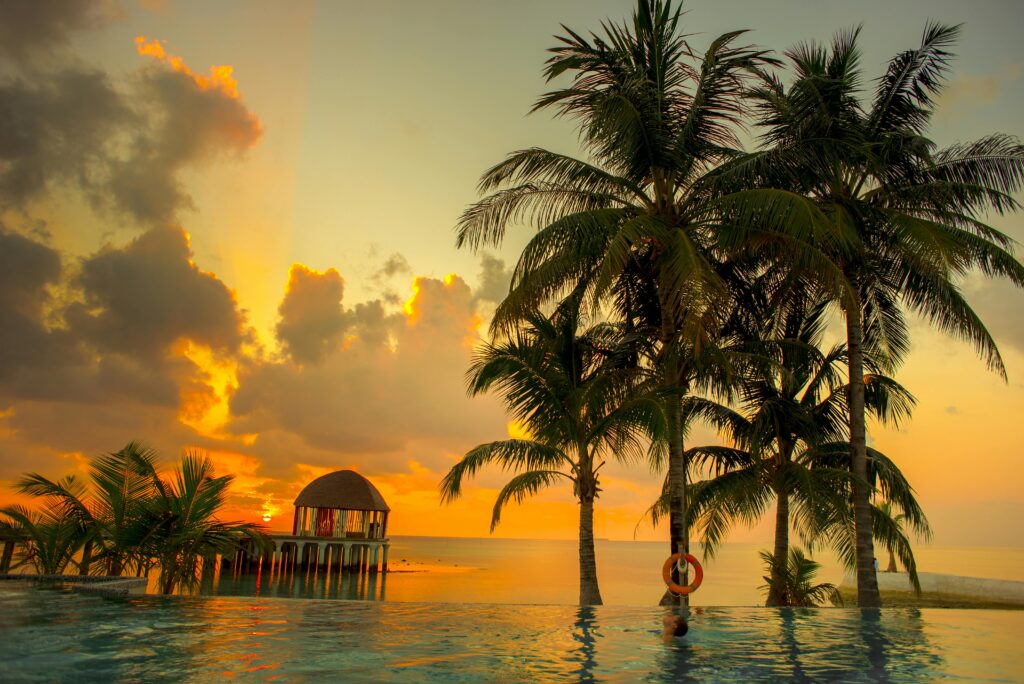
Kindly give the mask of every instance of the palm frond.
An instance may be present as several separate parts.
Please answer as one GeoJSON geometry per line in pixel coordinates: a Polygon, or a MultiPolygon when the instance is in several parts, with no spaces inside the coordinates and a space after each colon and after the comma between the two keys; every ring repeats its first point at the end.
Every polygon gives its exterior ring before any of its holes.
{"type": "Polygon", "coordinates": [[[528,497],[553,484],[562,478],[567,478],[566,474],[556,471],[537,470],[519,474],[507,483],[499,493],[493,509],[490,529],[492,533],[499,523],[502,509],[510,501],[520,504],[528,497]]]}

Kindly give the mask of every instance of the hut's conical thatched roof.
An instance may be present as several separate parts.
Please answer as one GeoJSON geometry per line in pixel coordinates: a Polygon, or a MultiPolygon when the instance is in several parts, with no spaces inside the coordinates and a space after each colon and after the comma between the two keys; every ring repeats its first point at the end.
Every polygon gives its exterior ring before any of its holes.
{"type": "Polygon", "coordinates": [[[300,493],[293,504],[297,507],[324,508],[335,508],[351,510],[378,511],[391,511],[381,494],[368,479],[351,470],[341,470],[319,477],[307,485],[300,493]]]}

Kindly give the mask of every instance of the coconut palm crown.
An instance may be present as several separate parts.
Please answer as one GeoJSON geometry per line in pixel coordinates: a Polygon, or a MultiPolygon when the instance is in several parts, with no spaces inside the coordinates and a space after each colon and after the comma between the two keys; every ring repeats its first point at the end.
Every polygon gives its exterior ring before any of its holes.
{"type": "MultiPolygon", "coordinates": [[[[744,380],[739,413],[726,427],[736,447],[691,448],[691,460],[697,464],[711,464],[720,474],[694,484],[691,502],[693,521],[707,555],[712,554],[735,522],[754,523],[762,517],[774,499],[776,512],[773,572],[782,573],[790,550],[789,533],[792,525],[808,545],[825,539],[852,567],[849,494],[852,477],[844,460],[835,456],[848,453],[848,389],[842,378],[846,347],[840,343],[824,351],[819,348],[827,319],[825,302],[791,301],[784,316],[766,316],[766,328],[757,332],[749,344],[759,347],[767,363],[744,380]]],[[[900,385],[883,374],[873,373],[865,377],[867,410],[882,423],[896,426],[909,417],[915,399],[900,385]]],[[[869,451],[869,474],[899,502],[895,505],[921,534],[928,534],[927,521],[910,486],[892,461],[879,451],[869,451]]],[[[875,510],[877,535],[907,557],[915,586],[918,578],[906,535],[892,535],[890,511],[875,510]]],[[[786,605],[779,589],[785,585],[780,574],[769,586],[768,605],[786,605]]]]}
{"type": "MultiPolygon", "coordinates": [[[[808,41],[785,53],[794,78],[788,83],[771,73],[750,94],[757,110],[763,149],[730,162],[722,172],[738,187],[767,186],[786,189],[805,201],[815,255],[825,254],[843,275],[842,286],[833,290],[845,317],[849,363],[849,421],[857,549],[858,605],[881,605],[873,563],[871,493],[868,485],[865,410],[864,356],[869,350],[883,368],[892,371],[910,350],[905,311],[914,311],[942,331],[971,342],[990,367],[1005,378],[1005,370],[996,344],[961,292],[958,282],[974,269],[986,275],[1005,277],[1018,286],[1024,286],[1024,268],[1012,254],[1013,240],[986,221],[1019,208],[1012,195],[1024,185],[1024,147],[1012,136],[996,134],[942,148],[926,136],[938,95],[945,84],[959,27],[930,23],[925,28],[920,46],[896,55],[876,83],[871,101],[861,101],[863,81],[857,30],[838,33],[829,47],[808,41]]],[[[820,273],[835,285],[834,272],[826,269],[820,273]]]]}
{"type": "Polygon", "coordinates": [[[664,433],[664,414],[655,398],[631,395],[631,371],[618,362],[618,330],[609,324],[598,324],[580,333],[579,296],[562,303],[550,318],[534,312],[507,340],[482,346],[476,353],[468,377],[470,395],[495,390],[501,395],[510,414],[529,436],[485,443],[469,451],[446,475],[440,487],[444,503],[460,497],[464,480],[489,463],[517,473],[501,490],[492,510],[491,531],[499,524],[503,507],[511,501],[518,503],[547,487],[562,482],[570,485],[579,504],[580,582],[580,605],[602,604],[596,569],[593,529],[594,501],[600,496],[600,472],[608,457],[634,462],[644,457],[646,435],[664,433]]]}
{"type": "MultiPolygon", "coordinates": [[[[744,31],[728,32],[714,39],[702,55],[694,51],[681,32],[681,9],[668,0],[640,0],[630,23],[604,23],[602,35],[583,36],[566,28],[546,65],[548,81],[571,76],[571,83],[541,96],[534,109],[549,109],[576,122],[587,161],[540,148],[520,150],[484,173],[478,190],[489,195],[465,210],[457,226],[457,244],[475,249],[500,243],[509,225],[527,220],[539,229],[520,255],[508,296],[495,314],[494,329],[502,329],[542,302],[553,300],[583,283],[592,306],[610,300],[637,333],[649,335],[663,347],[655,357],[669,426],[670,532],[672,553],[685,548],[685,472],[681,403],[686,393],[683,350],[710,343],[720,329],[719,309],[730,292],[715,264],[725,217],[742,201],[743,190],[726,199],[707,178],[718,165],[739,155],[735,131],[745,111],[740,96],[751,73],[773,62],[766,52],[740,43],[744,31]]],[[[774,215],[780,226],[788,219],[780,209],[774,215]]],[[[790,199],[785,193],[776,193],[780,207],[790,199]]],[[[810,254],[809,246],[794,253],[810,254]]]]}

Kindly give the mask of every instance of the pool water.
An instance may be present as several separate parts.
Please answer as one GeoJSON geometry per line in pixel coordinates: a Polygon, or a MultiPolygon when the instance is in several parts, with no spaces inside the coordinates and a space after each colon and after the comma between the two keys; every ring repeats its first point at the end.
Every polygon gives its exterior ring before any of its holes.
{"type": "Polygon", "coordinates": [[[217,597],[142,597],[119,601],[0,583],[0,681],[212,681],[235,677],[243,681],[467,681],[861,681],[1016,681],[1024,679],[1017,643],[1024,630],[1024,612],[926,609],[824,609],[702,608],[690,614],[690,634],[666,647],[659,638],[663,612],[657,608],[416,603],[217,597]]]}

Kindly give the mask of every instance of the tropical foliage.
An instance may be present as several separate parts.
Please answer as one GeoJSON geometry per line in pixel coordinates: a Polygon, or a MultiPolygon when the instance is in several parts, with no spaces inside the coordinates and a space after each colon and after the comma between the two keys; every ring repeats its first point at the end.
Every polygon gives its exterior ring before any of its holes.
{"type": "MultiPolygon", "coordinates": [[[[890,528],[893,532],[895,537],[906,537],[905,524],[909,517],[905,514],[896,512],[893,503],[889,501],[884,501],[876,505],[882,519],[887,519],[891,521],[890,528]]],[[[898,572],[898,567],[896,557],[896,549],[897,543],[884,543],[888,556],[888,562],[885,571],[887,573],[894,573],[898,572]]]]}
{"type": "Polygon", "coordinates": [[[243,537],[251,539],[257,548],[262,548],[264,538],[258,526],[250,523],[222,522],[215,517],[224,504],[233,475],[215,477],[213,466],[208,457],[200,453],[188,452],[182,458],[178,467],[170,478],[161,477],[151,460],[136,457],[134,463],[137,473],[146,478],[153,492],[146,503],[142,517],[142,526],[147,532],[141,543],[147,551],[147,557],[155,560],[160,569],[161,593],[171,594],[180,586],[191,588],[198,583],[202,559],[226,553],[235,548],[243,537]]]}
{"type": "MultiPolygon", "coordinates": [[[[847,390],[842,371],[846,356],[845,345],[839,344],[824,352],[819,349],[826,319],[824,303],[799,299],[791,303],[782,318],[767,318],[761,330],[753,331],[751,342],[766,362],[741,381],[739,413],[727,426],[736,448],[694,449],[694,463],[712,461],[720,475],[695,484],[692,505],[693,532],[699,532],[705,553],[712,556],[727,530],[737,522],[752,524],[763,516],[773,499],[776,505],[774,558],[787,558],[789,550],[789,529],[794,525],[808,545],[822,539],[830,542],[853,568],[848,524],[851,476],[842,456],[848,452],[847,390]]],[[[896,426],[908,417],[915,400],[897,382],[878,373],[866,377],[868,411],[881,423],[896,426]]],[[[869,459],[886,467],[871,469],[885,480],[880,485],[893,494],[925,534],[928,525],[911,488],[896,466],[881,453],[873,449],[869,459]]],[[[879,522],[879,539],[900,547],[908,558],[913,582],[917,584],[916,568],[909,545],[893,537],[891,526],[879,522]]],[[[777,580],[770,585],[767,605],[781,605],[777,580]]],[[[780,571],[786,566],[777,563],[773,568],[780,571]]]]}
{"type": "Polygon", "coordinates": [[[62,515],[59,509],[50,507],[36,512],[19,505],[15,505],[0,509],[0,515],[6,516],[6,523],[15,534],[11,536],[25,541],[19,545],[14,567],[21,565],[30,565],[37,575],[59,575],[64,573],[67,567],[73,563],[73,557],[81,546],[84,536],[84,531],[72,518],[62,515]]]}
{"type": "MultiPolygon", "coordinates": [[[[859,605],[880,605],[873,565],[875,539],[901,557],[916,583],[916,568],[906,531],[927,538],[929,527],[910,486],[891,460],[867,446],[867,417],[890,423],[907,418],[914,400],[892,379],[910,349],[906,312],[919,314],[940,329],[971,342],[992,368],[1006,377],[995,343],[960,291],[959,280],[974,270],[1024,286],[1024,269],[1011,252],[1014,243],[986,220],[1019,208],[1012,195],[1024,185],[1024,147],[1013,137],[999,134],[942,149],[926,136],[960,28],[928,23],[919,47],[895,55],[865,103],[857,30],[839,33],[830,46],[801,42],[777,60],[764,50],[741,44],[743,32],[726,32],[698,53],[681,33],[681,10],[669,0],[639,0],[631,21],[586,37],[567,28],[549,57],[544,75],[559,85],[534,105],[576,121],[584,156],[577,158],[539,148],[521,149],[484,173],[478,187],[484,198],[467,208],[457,226],[457,244],[475,249],[500,244],[509,226],[527,221],[538,229],[519,257],[507,297],[495,313],[492,336],[514,336],[531,312],[574,294],[619,331],[635,376],[616,366],[615,375],[659,400],[667,432],[648,436],[667,473],[664,494],[650,512],[669,517],[670,551],[687,549],[689,530],[701,530],[709,551],[734,521],[759,518],[774,499],[777,517],[775,558],[792,558],[788,538],[791,524],[807,543],[827,543],[857,570],[859,605]],[[684,448],[685,433],[695,421],[705,421],[732,437],[730,447],[684,448]],[[820,334],[831,319],[829,305],[839,308],[846,342],[823,352],[820,334]],[[743,153],[735,131],[749,121],[760,131],[759,149],[743,153]],[[709,470],[714,476],[688,489],[688,479],[709,470]],[[889,509],[871,504],[877,494],[894,505],[889,509]]],[[[783,603],[783,576],[791,567],[780,562],[772,566],[768,602],[783,603]]]]}
{"type": "Polygon", "coordinates": [[[261,528],[249,523],[220,522],[217,518],[233,476],[214,477],[211,461],[201,454],[187,453],[172,478],[166,479],[158,472],[155,452],[134,441],[120,450],[91,460],[88,486],[73,475],[56,482],[36,473],[26,474],[16,485],[21,493],[43,499],[41,508],[34,512],[17,506],[0,509],[12,531],[27,539],[18,563],[32,565],[38,573],[60,574],[75,564],[83,575],[90,572],[118,576],[128,573],[147,576],[152,567],[159,567],[161,592],[172,593],[178,588],[194,586],[201,559],[232,551],[244,536],[262,544],[261,528]]]}
{"type": "Polygon", "coordinates": [[[821,565],[806,556],[800,548],[792,547],[784,558],[784,562],[776,562],[777,557],[766,551],[761,551],[760,555],[768,573],[763,579],[767,582],[760,587],[770,596],[777,596],[775,604],[779,606],[806,607],[816,606],[828,602],[838,606],[843,604],[842,598],[837,588],[831,583],[814,584],[814,578],[821,565]]]}
{"type": "Polygon", "coordinates": [[[873,563],[871,490],[867,483],[865,354],[871,353],[884,371],[894,371],[910,349],[905,310],[915,312],[941,330],[971,342],[991,368],[1005,377],[1005,370],[996,344],[961,292],[957,281],[973,269],[1024,286],[1024,268],[1010,252],[1013,240],[986,222],[987,215],[1000,215],[1019,208],[1012,195],[1024,185],[1024,148],[1015,137],[998,134],[940,149],[927,135],[936,100],[944,85],[959,27],[928,23],[919,47],[899,53],[890,61],[869,103],[859,99],[863,84],[858,29],[837,34],[829,47],[811,41],[800,44],[785,53],[794,77],[788,86],[778,74],[764,72],[761,85],[750,92],[765,149],[730,162],[725,173],[735,184],[785,188],[805,201],[814,225],[814,252],[826,256],[831,269],[808,269],[833,283],[835,267],[843,274],[842,287],[831,290],[845,318],[848,354],[850,443],[859,603],[863,606],[880,605],[873,563]]]}
{"type": "Polygon", "coordinates": [[[593,506],[600,493],[600,471],[608,457],[631,463],[644,458],[644,437],[664,432],[662,408],[655,399],[638,393],[629,370],[622,367],[620,332],[613,326],[599,324],[582,332],[578,298],[567,299],[549,318],[533,311],[510,338],[498,344],[485,345],[477,352],[469,374],[469,390],[472,395],[494,390],[502,396],[509,412],[530,437],[501,440],[477,446],[449,471],[441,484],[442,501],[449,501],[461,495],[463,480],[490,462],[517,473],[500,492],[492,512],[491,530],[499,523],[502,509],[509,501],[519,502],[556,483],[570,483],[579,505],[579,557],[580,605],[594,605],[602,603],[597,577],[593,530],[593,506]]]}
{"type": "Polygon", "coordinates": [[[770,62],[764,51],[740,44],[744,31],[727,33],[716,38],[704,54],[696,54],[680,32],[681,10],[668,3],[641,1],[629,24],[605,26],[605,35],[588,39],[570,30],[551,51],[545,74],[550,82],[571,75],[571,84],[542,95],[534,110],[549,108],[576,121],[588,161],[537,148],[517,151],[483,175],[478,189],[491,194],[465,211],[458,225],[458,244],[477,248],[501,242],[508,224],[527,218],[540,229],[520,256],[509,295],[494,317],[496,331],[513,324],[520,314],[582,285],[591,303],[613,303],[628,330],[649,337],[656,346],[649,357],[663,397],[668,428],[671,551],[685,549],[686,470],[680,403],[693,388],[693,350],[713,347],[721,325],[719,309],[729,297],[717,251],[724,207],[740,201],[737,197],[723,198],[707,176],[717,165],[740,154],[734,130],[743,112],[741,89],[753,70],[770,62]]]}
{"type": "Polygon", "coordinates": [[[54,514],[75,522],[85,533],[82,570],[85,575],[92,570],[108,575],[118,576],[126,572],[137,573],[145,564],[145,555],[141,545],[146,533],[143,521],[145,507],[152,493],[148,479],[138,472],[137,463],[155,463],[156,453],[136,442],[131,442],[119,451],[99,456],[90,461],[88,486],[74,475],[56,482],[34,473],[24,475],[16,486],[21,493],[44,499],[47,508],[54,510],[54,514]]]}

